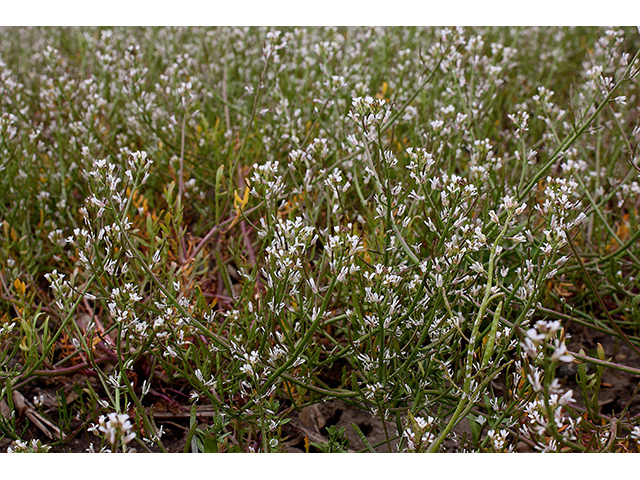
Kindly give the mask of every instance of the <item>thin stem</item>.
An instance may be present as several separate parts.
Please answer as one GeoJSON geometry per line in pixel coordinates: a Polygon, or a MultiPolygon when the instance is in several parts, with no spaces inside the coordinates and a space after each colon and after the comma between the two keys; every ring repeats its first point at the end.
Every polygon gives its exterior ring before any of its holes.
{"type": "Polygon", "coordinates": [[[487,270],[487,283],[485,288],[484,297],[477,314],[472,330],[469,341],[465,366],[463,390],[458,404],[447,425],[436,439],[429,447],[428,451],[433,452],[437,451],[442,443],[461,418],[463,413],[472,407],[467,407],[468,404],[472,403],[470,397],[470,391],[472,376],[474,349],[478,333],[488,305],[493,297],[491,293],[493,281],[493,273],[495,264],[498,254],[498,247],[510,224],[513,214],[512,210],[509,210],[506,221],[501,231],[493,244],[487,270]]]}
{"type": "MultiPolygon", "coordinates": [[[[181,150],[179,162],[179,181],[178,204],[181,210],[184,204],[183,200],[184,188],[184,163],[185,141],[186,127],[187,111],[185,110],[182,121],[181,144],[181,150]]],[[[186,250],[186,246],[183,235],[180,240],[179,259],[182,264],[184,261],[184,255],[186,250]]]]}

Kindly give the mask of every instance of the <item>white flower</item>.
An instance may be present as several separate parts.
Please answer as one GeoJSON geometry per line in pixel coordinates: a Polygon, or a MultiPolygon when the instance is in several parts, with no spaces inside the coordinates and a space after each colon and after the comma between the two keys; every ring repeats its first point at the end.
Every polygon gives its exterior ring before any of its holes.
{"type": "Polygon", "coordinates": [[[508,434],[507,430],[502,429],[498,432],[492,429],[487,432],[487,434],[495,450],[499,451],[503,450],[503,449],[506,444],[508,434]]]}
{"type": "Polygon", "coordinates": [[[575,402],[575,399],[573,399],[573,390],[570,389],[566,392],[559,398],[558,403],[560,405],[567,405],[567,404],[575,402]]]}
{"type": "Polygon", "coordinates": [[[513,209],[517,207],[517,203],[514,198],[514,197],[507,195],[502,198],[504,208],[508,210],[513,209]]]}
{"type": "Polygon", "coordinates": [[[537,336],[542,340],[547,340],[553,337],[557,331],[562,327],[559,321],[547,321],[541,320],[535,323],[535,327],[539,335],[537,336]]]}
{"type": "Polygon", "coordinates": [[[247,363],[240,367],[240,371],[245,374],[251,376],[255,373],[254,372],[252,366],[248,363],[247,363]]]}
{"type": "MultiPolygon", "coordinates": [[[[107,416],[108,420],[109,421],[105,422],[105,417],[101,416],[99,420],[99,431],[105,434],[106,438],[110,444],[115,446],[116,442],[121,439],[123,444],[127,444],[137,436],[132,430],[133,426],[129,420],[129,414],[123,414],[111,413],[107,416]]],[[[95,425],[92,430],[95,431],[95,425]]]]}
{"type": "Polygon", "coordinates": [[[537,370],[533,370],[530,374],[527,374],[527,378],[529,381],[532,387],[535,392],[539,392],[542,391],[542,386],[541,381],[540,374],[537,370]]]}
{"type": "Polygon", "coordinates": [[[559,361],[567,363],[572,363],[574,358],[567,354],[567,350],[564,342],[561,342],[558,340],[555,341],[556,348],[554,352],[551,357],[553,361],[559,361]]]}
{"type": "Polygon", "coordinates": [[[530,341],[535,342],[533,343],[537,346],[543,339],[544,341],[544,335],[540,335],[536,329],[528,329],[526,333],[527,337],[526,339],[525,337],[525,342],[530,341]]]}
{"type": "Polygon", "coordinates": [[[483,273],[484,271],[483,265],[480,262],[476,261],[472,263],[470,267],[473,271],[479,274],[483,273]]]}

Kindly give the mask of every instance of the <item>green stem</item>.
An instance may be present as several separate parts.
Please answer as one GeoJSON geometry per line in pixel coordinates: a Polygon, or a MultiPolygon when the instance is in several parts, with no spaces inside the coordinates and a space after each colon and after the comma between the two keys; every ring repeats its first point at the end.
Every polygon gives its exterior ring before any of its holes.
{"type": "Polygon", "coordinates": [[[479,329],[486,310],[492,298],[491,292],[493,280],[493,273],[495,264],[498,254],[498,247],[502,238],[506,233],[513,215],[513,211],[509,210],[507,215],[507,219],[501,231],[493,244],[487,271],[487,283],[485,289],[484,297],[475,320],[470,337],[468,346],[464,377],[463,391],[457,406],[445,428],[429,447],[428,452],[437,452],[440,446],[454,427],[458,424],[464,413],[468,411],[472,405],[470,397],[470,391],[472,376],[474,349],[479,329]]]}

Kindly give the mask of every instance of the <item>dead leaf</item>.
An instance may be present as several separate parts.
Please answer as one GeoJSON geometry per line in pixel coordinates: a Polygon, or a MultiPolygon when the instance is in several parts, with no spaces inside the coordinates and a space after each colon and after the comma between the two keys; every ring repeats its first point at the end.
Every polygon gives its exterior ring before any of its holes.
{"type": "Polygon", "coordinates": [[[320,429],[321,429],[325,426],[326,422],[319,409],[318,404],[313,404],[302,409],[298,416],[299,420],[306,426],[320,434],[320,429]]]}
{"type": "Polygon", "coordinates": [[[45,418],[41,416],[25,398],[19,391],[12,391],[12,396],[16,412],[16,413],[27,416],[49,439],[65,439],[66,435],[55,425],[45,418]]]}
{"type": "Polygon", "coordinates": [[[11,413],[8,405],[4,399],[3,398],[0,402],[0,413],[2,417],[8,420],[10,419],[11,413]]]}
{"type": "MultiPolygon", "coordinates": [[[[316,433],[315,431],[308,428],[299,420],[291,416],[289,424],[296,430],[301,434],[308,437],[308,441],[324,444],[328,443],[328,439],[319,433],[316,433]]],[[[348,449],[347,451],[350,453],[354,453],[354,450],[348,449]]]]}

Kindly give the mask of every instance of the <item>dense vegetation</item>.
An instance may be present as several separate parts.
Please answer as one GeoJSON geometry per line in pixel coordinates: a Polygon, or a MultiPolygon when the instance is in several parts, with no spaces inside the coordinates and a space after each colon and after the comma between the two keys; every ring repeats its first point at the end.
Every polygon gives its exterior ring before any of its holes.
{"type": "MultiPolygon", "coordinates": [[[[383,419],[385,444],[397,451],[442,451],[446,441],[463,451],[513,451],[520,443],[538,451],[636,451],[640,432],[633,391],[624,410],[603,414],[598,393],[605,368],[640,375],[639,183],[638,32],[634,29],[579,28],[117,28],[6,28],[0,31],[0,435],[13,441],[8,450],[48,451],[81,434],[95,439],[89,450],[171,450],[163,442],[164,425],[155,417],[158,398],[188,414],[186,451],[283,451],[286,422],[302,408],[334,397],[383,419]],[[622,362],[601,348],[580,352],[572,344],[569,325],[613,337],[633,353],[622,362]],[[568,381],[558,373],[565,364],[577,368],[568,381]],[[453,431],[465,420],[469,433],[461,437],[453,431]]],[[[328,452],[346,450],[345,433],[334,428],[314,448],[328,452]]]]}

